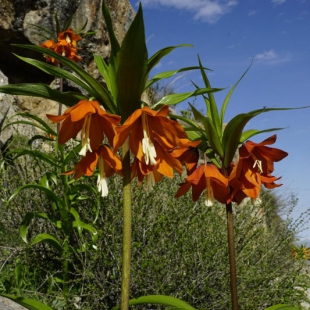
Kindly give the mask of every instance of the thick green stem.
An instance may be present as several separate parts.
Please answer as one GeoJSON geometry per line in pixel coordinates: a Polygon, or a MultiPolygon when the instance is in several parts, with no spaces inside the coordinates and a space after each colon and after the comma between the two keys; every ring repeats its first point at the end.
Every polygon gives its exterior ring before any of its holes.
{"type": "Polygon", "coordinates": [[[130,161],[130,153],[128,144],[128,140],[122,147],[123,169],[123,241],[122,264],[122,276],[121,295],[121,299],[120,310],[127,310],[129,307],[130,283],[131,256],[131,236],[132,214],[131,205],[131,184],[130,161]]]}
{"type": "MultiPolygon", "coordinates": [[[[63,90],[63,78],[60,78],[59,81],[59,91],[62,92],[63,90]]],[[[58,108],[58,115],[61,115],[62,113],[62,103],[59,103],[58,108]]],[[[57,123],[57,134],[59,133],[60,127],[60,123],[57,123]]]]}
{"type": "Polygon", "coordinates": [[[230,273],[230,282],[231,292],[232,310],[238,310],[238,305],[237,284],[236,259],[235,254],[235,250],[234,229],[234,221],[233,217],[232,204],[231,203],[227,204],[226,203],[227,223],[228,243],[229,251],[230,273]]]}

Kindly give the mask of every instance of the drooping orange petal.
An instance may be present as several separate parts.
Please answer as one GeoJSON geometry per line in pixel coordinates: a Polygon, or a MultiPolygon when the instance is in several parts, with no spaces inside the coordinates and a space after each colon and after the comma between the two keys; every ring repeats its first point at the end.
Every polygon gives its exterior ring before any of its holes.
{"type": "Polygon", "coordinates": [[[46,114],[47,118],[53,122],[55,123],[59,123],[64,120],[67,116],[68,115],[56,115],[46,114]]]}
{"type": "Polygon", "coordinates": [[[161,173],[168,177],[174,178],[173,177],[173,168],[177,173],[181,173],[183,172],[183,168],[181,162],[177,159],[173,157],[170,153],[166,151],[159,145],[155,143],[155,147],[157,154],[157,170],[161,173]]]}
{"type": "Polygon", "coordinates": [[[91,149],[94,150],[98,149],[103,140],[104,136],[100,123],[100,117],[96,114],[92,114],[90,117],[90,123],[89,136],[91,149]]]}
{"type": "Polygon", "coordinates": [[[73,122],[67,117],[63,122],[61,125],[60,130],[58,136],[58,142],[59,144],[63,144],[70,140],[72,138],[76,137],[79,132],[82,128],[83,126],[84,120],[76,121],[78,122],[73,122]]]}
{"type": "Polygon", "coordinates": [[[138,119],[140,118],[142,112],[140,108],[134,112],[134,113],[130,115],[123,125],[116,127],[116,134],[113,141],[113,147],[115,152],[122,146],[128,137],[133,128],[136,124],[137,122],[139,123],[138,119]]]}
{"type": "Polygon", "coordinates": [[[68,29],[64,31],[59,33],[58,35],[58,39],[59,41],[63,40],[67,40],[67,36],[68,36],[71,42],[67,42],[70,43],[73,45],[78,41],[82,39],[81,36],[80,36],[76,33],[70,28],[68,28],[68,29]]]}
{"type": "Polygon", "coordinates": [[[174,197],[177,198],[185,194],[191,187],[192,186],[191,183],[187,182],[183,182],[185,183],[180,184],[180,186],[177,192],[174,197]]]}
{"type": "Polygon", "coordinates": [[[228,187],[228,180],[219,170],[215,165],[210,163],[211,164],[207,164],[205,168],[205,177],[210,178],[212,181],[217,183],[223,187],[228,187]]]}
{"type": "Polygon", "coordinates": [[[107,145],[102,145],[98,151],[100,156],[104,159],[105,164],[104,166],[106,178],[112,176],[115,172],[121,175],[122,173],[122,163],[120,158],[116,155],[113,152],[107,145]]]}
{"type": "Polygon", "coordinates": [[[202,169],[199,171],[203,173],[199,175],[201,176],[197,179],[195,184],[192,183],[192,197],[193,201],[197,201],[201,195],[204,190],[205,192],[207,184],[206,183],[206,179],[204,176],[204,170],[203,172],[202,169]]]}
{"type": "MultiPolygon", "coordinates": [[[[94,114],[96,111],[90,101],[86,100],[80,100],[78,104],[74,106],[74,108],[70,110],[70,114],[72,122],[75,122],[85,118],[86,116],[90,114],[94,114]]],[[[67,113],[69,112],[67,111],[66,111],[67,113]]]]}
{"type": "Polygon", "coordinates": [[[83,156],[79,163],[75,166],[74,171],[75,173],[74,178],[77,179],[84,175],[89,176],[93,175],[95,168],[97,165],[99,158],[99,154],[98,156],[97,152],[88,152],[87,151],[86,156],[83,156]]]}
{"type": "Polygon", "coordinates": [[[178,159],[181,163],[185,165],[187,170],[187,174],[189,175],[196,169],[199,158],[199,152],[197,148],[196,148],[200,143],[200,141],[191,141],[187,139],[181,139],[180,142],[181,142],[178,147],[173,149],[171,153],[172,156],[178,159]]]}

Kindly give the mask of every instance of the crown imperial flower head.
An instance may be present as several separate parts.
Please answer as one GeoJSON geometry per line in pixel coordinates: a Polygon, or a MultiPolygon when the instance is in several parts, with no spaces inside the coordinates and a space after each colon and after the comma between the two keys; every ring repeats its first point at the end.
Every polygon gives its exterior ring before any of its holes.
{"type": "Polygon", "coordinates": [[[122,164],[121,160],[118,155],[113,154],[113,152],[106,144],[100,146],[98,149],[92,152],[88,151],[85,155],[75,167],[73,170],[63,173],[66,174],[74,174],[74,178],[77,179],[84,175],[88,176],[92,176],[97,166],[99,171],[97,181],[97,185],[98,191],[102,197],[106,197],[108,194],[107,178],[112,176],[116,173],[122,176],[122,164]]]}
{"type": "Polygon", "coordinates": [[[48,114],[47,117],[52,121],[56,123],[62,122],[61,125],[58,137],[59,144],[64,144],[70,139],[76,137],[79,132],[81,132],[82,147],[80,153],[81,155],[85,156],[87,151],[92,151],[98,149],[103,140],[105,134],[111,144],[115,134],[115,127],[120,123],[120,116],[109,114],[102,109],[97,101],[80,100],[75,106],[68,108],[61,116],[48,114]]]}

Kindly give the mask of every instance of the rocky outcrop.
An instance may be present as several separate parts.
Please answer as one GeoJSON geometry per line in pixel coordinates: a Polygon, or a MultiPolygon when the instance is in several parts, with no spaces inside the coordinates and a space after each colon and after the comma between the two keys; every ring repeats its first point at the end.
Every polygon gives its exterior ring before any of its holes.
{"type": "MultiPolygon", "coordinates": [[[[41,26],[56,34],[56,29],[54,17],[57,13],[61,28],[70,16],[74,15],[71,25],[74,30],[81,30],[87,21],[84,32],[95,32],[91,35],[85,35],[82,40],[78,42],[79,54],[83,59],[79,64],[93,76],[99,79],[99,73],[93,60],[93,54],[99,54],[108,60],[110,52],[109,38],[107,32],[101,9],[103,0],[0,0],[0,7],[0,84],[29,83],[39,83],[53,84],[57,88],[57,81],[53,81],[52,77],[18,59],[14,54],[37,59],[44,59],[41,54],[25,49],[13,46],[11,44],[40,44],[46,40],[42,35],[41,26]]],[[[26,111],[44,117],[46,113],[57,113],[57,103],[39,98],[19,96],[12,96],[0,94],[0,121],[8,110],[8,116],[21,111],[26,111]]],[[[128,0],[105,0],[110,11],[116,35],[120,42],[123,38],[133,19],[135,14],[128,0]]],[[[0,140],[5,140],[12,132],[0,135],[0,140]]],[[[29,134],[26,128],[18,129],[19,133],[29,134]]],[[[69,83],[66,88],[73,87],[69,83]]]]}
{"type": "Polygon", "coordinates": [[[0,309],[3,310],[26,310],[26,308],[22,306],[7,298],[0,296],[0,309]]]}
{"type": "MultiPolygon", "coordinates": [[[[101,10],[102,0],[1,0],[0,5],[0,70],[9,78],[9,83],[40,82],[49,82],[53,79],[41,72],[17,59],[12,53],[34,58],[43,58],[37,53],[12,46],[12,44],[39,44],[46,40],[42,36],[43,32],[37,26],[49,29],[52,33],[56,33],[56,29],[54,17],[56,13],[60,21],[61,28],[73,13],[74,15],[71,26],[76,30],[82,29],[86,22],[85,32],[91,31],[95,34],[84,36],[79,43],[79,55],[83,58],[82,65],[96,76],[92,54],[97,54],[101,55],[105,58],[109,57],[110,48],[105,23],[103,19],[101,10]]],[[[128,0],[105,0],[110,10],[116,34],[119,40],[122,40],[134,16],[134,12],[128,0]]]]}

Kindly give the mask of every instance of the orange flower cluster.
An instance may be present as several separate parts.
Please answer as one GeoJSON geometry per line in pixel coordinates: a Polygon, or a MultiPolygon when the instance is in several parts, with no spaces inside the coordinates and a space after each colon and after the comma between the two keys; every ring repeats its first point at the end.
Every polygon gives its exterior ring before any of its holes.
{"type": "Polygon", "coordinates": [[[82,147],[79,154],[85,157],[77,164],[73,170],[64,174],[75,174],[75,180],[84,175],[89,176],[93,175],[97,165],[99,170],[97,183],[98,189],[103,197],[107,196],[108,190],[106,178],[116,174],[114,173],[122,174],[122,165],[120,157],[115,155],[108,145],[102,144],[105,135],[110,143],[112,143],[115,135],[115,127],[120,123],[120,116],[109,114],[101,108],[97,101],[81,100],[78,104],[67,109],[64,114],[59,116],[55,115],[46,115],[50,120],[56,123],[62,122],[58,137],[58,143],[63,144],[81,132],[82,147]]]}
{"type": "Polygon", "coordinates": [[[96,166],[99,166],[98,188],[104,197],[108,194],[106,179],[115,173],[122,174],[122,164],[117,152],[124,143],[128,139],[130,149],[134,156],[131,166],[131,179],[137,177],[140,185],[145,178],[149,189],[164,176],[172,178],[175,171],[181,174],[185,164],[188,176],[174,197],[182,196],[192,187],[192,199],[196,201],[205,190],[205,202],[207,206],[211,206],[215,199],[222,203],[235,202],[239,204],[246,196],[254,199],[258,198],[262,184],[267,188],[273,188],[281,185],[274,182],[280,179],[271,175],[274,169],[274,163],[286,157],[287,153],[281,150],[266,146],[276,142],[276,134],[260,143],[249,141],[245,142],[239,149],[239,159],[236,165],[232,163],[230,169],[225,176],[213,163],[205,163],[197,167],[199,156],[196,148],[200,141],[193,142],[189,140],[186,133],[180,124],[169,118],[169,106],[164,106],[158,111],[145,107],[138,109],[120,126],[120,116],[109,114],[101,108],[97,101],[81,100],[78,104],[69,108],[61,116],[47,115],[50,120],[56,123],[62,122],[59,133],[58,140],[59,144],[63,144],[81,132],[81,149],[80,154],[83,158],[69,174],[74,173],[76,179],[84,175],[89,176],[93,175],[96,166]],[[110,146],[102,143],[106,135],[110,146]]]}
{"type": "Polygon", "coordinates": [[[132,178],[137,177],[140,184],[145,177],[149,189],[164,176],[172,178],[174,170],[179,173],[183,172],[182,162],[187,161],[190,169],[196,166],[198,158],[197,153],[188,151],[189,147],[195,147],[200,142],[192,142],[188,140],[187,135],[181,125],[175,121],[168,118],[169,110],[169,106],[164,106],[158,111],[154,111],[148,107],[144,107],[135,111],[125,122],[123,125],[116,128],[116,134],[113,145],[116,152],[128,137],[129,141],[129,147],[135,157],[131,167],[132,178]]]}
{"type": "Polygon", "coordinates": [[[246,142],[239,148],[239,160],[237,164],[233,164],[225,177],[214,164],[210,163],[201,165],[191,174],[187,177],[185,182],[180,187],[175,197],[178,197],[184,194],[192,187],[192,197],[195,202],[204,190],[206,190],[206,198],[205,202],[208,207],[213,204],[214,198],[223,203],[228,203],[232,201],[240,204],[246,196],[254,199],[258,198],[262,184],[269,189],[281,186],[281,184],[273,183],[279,179],[271,175],[274,169],[274,163],[281,160],[289,154],[279,149],[271,148],[265,145],[273,144],[276,140],[276,135],[274,135],[260,143],[255,143],[251,141],[246,142]]]}
{"type": "Polygon", "coordinates": [[[96,166],[99,166],[98,188],[104,197],[108,194],[106,178],[111,176],[115,173],[122,174],[122,161],[116,153],[128,138],[130,148],[135,157],[131,166],[132,179],[138,177],[140,184],[145,177],[149,188],[165,176],[173,178],[173,169],[181,174],[183,170],[182,163],[185,163],[189,171],[195,170],[198,156],[194,148],[200,143],[189,141],[183,128],[175,121],[168,118],[169,110],[167,106],[156,112],[147,107],[137,110],[120,126],[120,116],[109,114],[102,109],[97,101],[82,100],[76,105],[69,108],[61,115],[46,115],[50,120],[56,123],[62,122],[58,138],[58,143],[63,144],[81,132],[81,150],[79,154],[84,156],[72,171],[66,172],[66,174],[75,174],[75,180],[84,175],[89,176],[93,175],[96,166]],[[106,136],[114,151],[109,146],[101,143],[106,136]]]}
{"type": "Polygon", "coordinates": [[[267,147],[266,145],[274,144],[276,140],[276,136],[275,134],[262,142],[257,144],[251,141],[244,143],[239,150],[239,161],[233,168],[229,178],[229,184],[232,189],[231,194],[231,200],[240,203],[246,196],[254,199],[258,198],[261,186],[262,185],[269,189],[281,186],[282,184],[273,183],[281,178],[273,177],[271,174],[274,170],[274,163],[279,161],[286,157],[289,154],[279,149],[267,147]]]}
{"type": "MultiPolygon", "coordinates": [[[[65,57],[70,59],[75,62],[80,61],[82,58],[77,55],[77,46],[76,42],[82,39],[81,38],[78,34],[77,34],[70,28],[58,34],[58,40],[56,44],[53,40],[48,40],[41,44],[40,46],[51,50],[65,57]]],[[[54,58],[47,55],[45,57],[47,62],[51,62],[52,64],[57,65],[58,61],[54,58]]]]}

